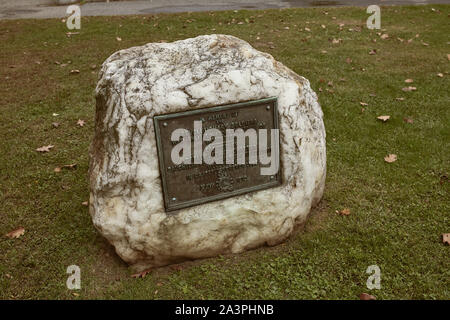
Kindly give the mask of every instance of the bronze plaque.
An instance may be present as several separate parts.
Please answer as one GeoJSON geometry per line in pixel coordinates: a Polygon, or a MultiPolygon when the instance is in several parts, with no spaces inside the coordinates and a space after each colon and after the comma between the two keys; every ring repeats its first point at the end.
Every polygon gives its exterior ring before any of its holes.
{"type": "MultiPolygon", "coordinates": [[[[264,99],[175,113],[154,116],[154,122],[165,207],[166,211],[171,211],[242,194],[277,186],[281,184],[281,180],[279,156],[279,139],[276,145],[276,173],[271,175],[261,175],[261,168],[270,166],[261,164],[258,150],[260,138],[258,134],[256,146],[249,137],[244,138],[244,147],[239,149],[237,139],[233,138],[234,153],[227,151],[226,146],[227,140],[226,129],[253,129],[257,133],[262,129],[267,129],[267,156],[272,154],[271,146],[272,144],[271,129],[278,129],[277,98],[273,97],[264,99]],[[172,133],[177,129],[183,129],[190,137],[190,153],[179,152],[185,158],[182,163],[177,164],[172,161],[172,149],[184,139],[172,140],[172,133]],[[223,146],[222,164],[213,163],[209,164],[204,163],[203,153],[195,153],[195,148],[203,151],[209,144],[217,146],[223,146]],[[204,141],[203,137],[207,129],[216,129],[223,134],[223,140],[215,138],[204,141]],[[258,156],[257,162],[250,163],[250,150],[255,150],[258,156]],[[237,161],[239,155],[245,155],[245,163],[237,161]],[[196,159],[195,154],[201,157],[196,159]]],[[[217,155],[215,150],[212,154],[217,155]]]]}

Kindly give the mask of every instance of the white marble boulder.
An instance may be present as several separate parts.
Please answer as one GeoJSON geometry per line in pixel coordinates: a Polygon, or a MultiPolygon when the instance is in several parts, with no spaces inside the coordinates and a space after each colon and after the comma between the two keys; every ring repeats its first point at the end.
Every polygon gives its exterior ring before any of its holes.
{"type": "Polygon", "coordinates": [[[115,248],[118,255],[138,271],[149,268],[227,253],[237,253],[264,245],[275,245],[283,241],[293,232],[295,225],[305,221],[312,207],[319,202],[323,194],[326,174],[326,145],[322,111],[308,80],[298,75],[266,53],[260,52],[241,39],[226,35],[206,35],[170,43],[150,43],[116,52],[103,63],[96,91],[96,108],[95,133],[90,150],[90,212],[95,227],[115,248]],[[153,121],[155,115],[265,98],[277,96],[280,127],[280,154],[282,170],[282,186],[178,210],[174,213],[165,213],[153,121]]]}

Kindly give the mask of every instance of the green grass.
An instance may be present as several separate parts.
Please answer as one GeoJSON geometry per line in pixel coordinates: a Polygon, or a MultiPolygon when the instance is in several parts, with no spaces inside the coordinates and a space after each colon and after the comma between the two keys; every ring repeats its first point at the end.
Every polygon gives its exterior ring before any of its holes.
{"type": "Polygon", "coordinates": [[[368,292],[380,299],[450,299],[450,248],[442,243],[440,234],[450,232],[449,168],[450,124],[448,6],[429,6],[403,7],[382,7],[382,31],[365,29],[365,8],[301,9],[116,17],[84,17],[80,34],[67,37],[65,24],[58,20],[0,21],[1,61],[0,102],[0,235],[0,299],[91,299],[95,298],[168,299],[248,298],[255,299],[357,299],[360,293],[368,292]],[[156,269],[143,279],[130,278],[131,270],[115,255],[114,250],[93,227],[87,209],[81,202],[88,200],[88,147],[93,134],[94,92],[99,65],[116,50],[162,40],[171,41],[211,33],[231,34],[244,39],[260,50],[268,52],[291,69],[310,80],[324,111],[327,135],[328,174],[324,198],[305,225],[283,245],[255,250],[239,255],[224,256],[156,269]],[[66,288],[66,268],[73,263],[81,267],[82,288],[77,296],[66,288]],[[381,268],[381,290],[366,289],[366,268],[374,263],[381,268]],[[2,236],[19,226],[25,227],[26,233],[17,240],[2,236]],[[77,169],[54,173],[54,167],[77,162],[77,169]],[[49,153],[41,154],[34,149],[49,144],[56,145],[49,153]],[[398,154],[398,161],[388,164],[382,158],[389,153],[398,154]],[[350,216],[340,216],[335,212],[344,208],[352,210],[350,216]],[[402,88],[411,85],[417,87],[417,92],[402,92],[402,88]],[[380,115],[391,115],[385,124],[375,118],[380,115]],[[376,32],[389,33],[389,38],[383,41],[376,32]],[[78,118],[88,121],[83,128],[76,125],[78,118]],[[70,69],[79,69],[81,74],[69,75],[70,69]],[[404,84],[406,78],[415,79],[413,84],[404,84]],[[341,44],[331,44],[333,39],[343,39],[341,44]],[[60,128],[51,128],[54,121],[61,123],[60,128]],[[404,117],[412,118],[414,123],[404,123],[404,117]],[[368,55],[371,49],[377,49],[377,55],[368,55]],[[360,102],[368,103],[363,112],[360,102]]]}

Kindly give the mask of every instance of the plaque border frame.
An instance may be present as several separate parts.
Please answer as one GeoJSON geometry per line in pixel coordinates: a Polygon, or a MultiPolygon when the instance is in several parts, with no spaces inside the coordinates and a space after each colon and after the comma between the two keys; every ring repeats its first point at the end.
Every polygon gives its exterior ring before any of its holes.
{"type": "Polygon", "coordinates": [[[272,105],[274,125],[273,129],[279,129],[278,104],[277,97],[270,97],[261,99],[229,104],[178,112],[162,114],[153,116],[154,130],[156,139],[158,159],[161,183],[162,188],[165,212],[170,212],[194,206],[228,198],[279,186],[282,184],[281,165],[281,145],[279,140],[279,155],[278,159],[279,165],[278,171],[270,182],[227,192],[201,198],[185,201],[181,201],[177,203],[171,203],[168,194],[166,181],[166,177],[164,169],[164,156],[162,150],[162,146],[160,128],[160,122],[162,121],[189,115],[222,111],[262,104],[268,104],[272,105]]]}

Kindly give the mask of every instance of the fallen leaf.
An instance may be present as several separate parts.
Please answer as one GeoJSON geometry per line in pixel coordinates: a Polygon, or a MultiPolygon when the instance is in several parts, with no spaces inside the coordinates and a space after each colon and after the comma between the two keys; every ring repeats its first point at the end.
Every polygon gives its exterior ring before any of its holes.
{"type": "Polygon", "coordinates": [[[75,162],[74,164],[64,165],[61,167],[54,168],[56,169],[53,171],[58,172],[59,172],[63,169],[74,169],[78,166],[77,165],[75,162]],[[56,170],[59,169],[59,171],[56,170]]]}
{"type": "Polygon", "coordinates": [[[444,76],[442,73],[437,73],[437,76],[441,78],[444,76]]]}
{"type": "Polygon", "coordinates": [[[25,233],[25,229],[22,227],[20,227],[6,234],[5,236],[12,239],[13,238],[18,238],[24,234],[25,233]]]}
{"type": "Polygon", "coordinates": [[[443,243],[446,244],[450,245],[450,233],[444,233],[446,234],[442,234],[443,243]]]}
{"type": "Polygon", "coordinates": [[[390,116],[389,115],[385,115],[383,116],[378,116],[377,119],[382,120],[384,122],[385,122],[390,119],[390,116]]]}
{"type": "Polygon", "coordinates": [[[78,126],[83,127],[85,125],[85,121],[80,119],[77,121],[77,125],[80,125],[78,126]]]}
{"type": "Polygon", "coordinates": [[[346,63],[348,64],[352,63],[352,59],[350,58],[346,58],[346,63]]]}
{"type": "Polygon", "coordinates": [[[427,46],[429,46],[429,44],[422,41],[422,45],[427,46]]]}
{"type": "Polygon", "coordinates": [[[152,271],[150,270],[152,269],[149,269],[145,270],[141,272],[134,274],[131,275],[132,278],[143,278],[152,271]]]}
{"type": "Polygon", "coordinates": [[[79,294],[75,292],[71,293],[76,297],[80,296],[79,295],[79,294]]]}
{"type": "Polygon", "coordinates": [[[389,36],[388,34],[387,34],[383,34],[379,37],[384,40],[390,37],[389,36]]]}
{"type": "Polygon", "coordinates": [[[52,149],[54,146],[52,145],[46,145],[48,146],[43,146],[36,149],[36,151],[41,152],[49,152],[51,148],[52,149]]]}
{"type": "Polygon", "coordinates": [[[81,203],[83,206],[88,206],[89,204],[89,202],[87,201],[85,201],[81,203]]]}
{"type": "Polygon", "coordinates": [[[408,86],[410,87],[406,87],[402,88],[402,91],[406,92],[415,91],[417,90],[417,88],[412,86],[408,86]]]}
{"type": "Polygon", "coordinates": [[[361,301],[362,300],[376,300],[376,298],[372,295],[365,293],[361,293],[359,297],[361,301]]]}
{"type": "Polygon", "coordinates": [[[402,97],[397,97],[396,100],[400,101],[404,101],[406,99],[402,97]]]}
{"type": "Polygon", "coordinates": [[[364,102],[360,102],[360,105],[363,106],[368,106],[368,104],[364,102]]]}
{"type": "Polygon", "coordinates": [[[349,208],[345,208],[342,210],[338,211],[339,214],[347,216],[350,215],[351,212],[349,208]]]}
{"type": "Polygon", "coordinates": [[[158,282],[156,285],[159,287],[163,285],[163,283],[162,282],[158,282]]]}
{"type": "Polygon", "coordinates": [[[334,39],[333,37],[332,42],[334,44],[338,44],[343,40],[339,38],[340,39],[334,39]]]}
{"type": "Polygon", "coordinates": [[[415,81],[412,79],[407,79],[403,82],[408,83],[412,83],[415,81]]]}
{"type": "Polygon", "coordinates": [[[89,67],[93,70],[96,69],[97,66],[94,64],[93,64],[89,67]]]}
{"type": "Polygon", "coordinates": [[[396,161],[397,159],[397,155],[393,154],[388,154],[388,155],[384,157],[384,160],[388,163],[392,163],[396,161]]]}
{"type": "Polygon", "coordinates": [[[120,42],[121,41],[123,40],[119,37],[116,37],[116,40],[120,42]]]}
{"type": "Polygon", "coordinates": [[[403,117],[403,121],[406,123],[408,123],[412,124],[414,120],[410,118],[405,117],[404,119],[403,117]]]}
{"type": "Polygon", "coordinates": [[[54,170],[54,172],[58,173],[61,172],[61,168],[60,167],[56,167],[54,170]]]}
{"type": "Polygon", "coordinates": [[[372,49],[369,53],[369,55],[375,55],[377,53],[376,49],[372,49]]]}
{"type": "Polygon", "coordinates": [[[53,122],[52,125],[54,128],[57,128],[61,125],[57,122],[53,122]]]}
{"type": "Polygon", "coordinates": [[[78,74],[81,72],[77,69],[72,69],[70,72],[70,74],[78,74]]]}
{"type": "Polygon", "coordinates": [[[310,32],[311,30],[309,28],[305,27],[304,30],[310,32]]]}

